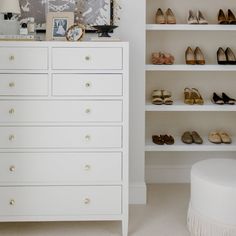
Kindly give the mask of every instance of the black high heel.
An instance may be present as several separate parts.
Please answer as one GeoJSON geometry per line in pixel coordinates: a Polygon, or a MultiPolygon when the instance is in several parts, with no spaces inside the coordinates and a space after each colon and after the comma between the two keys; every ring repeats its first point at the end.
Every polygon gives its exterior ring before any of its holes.
{"type": "Polygon", "coordinates": [[[224,105],[224,102],[222,98],[215,93],[213,93],[213,95],[212,102],[218,105],[224,105]]]}
{"type": "Polygon", "coordinates": [[[227,60],[227,64],[234,65],[236,64],[236,59],[235,55],[232,50],[228,47],[225,52],[227,60]]]}
{"type": "Polygon", "coordinates": [[[227,57],[225,52],[222,47],[220,47],[217,52],[217,61],[219,65],[226,65],[227,63],[227,57]]]}
{"type": "Polygon", "coordinates": [[[222,98],[225,104],[231,105],[235,105],[236,100],[232,98],[231,98],[224,93],[222,93],[222,98]]]}

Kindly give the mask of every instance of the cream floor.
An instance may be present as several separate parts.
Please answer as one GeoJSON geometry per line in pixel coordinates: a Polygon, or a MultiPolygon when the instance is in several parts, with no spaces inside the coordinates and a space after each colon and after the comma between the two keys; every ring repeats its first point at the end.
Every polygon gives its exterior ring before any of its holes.
{"type": "MultiPolygon", "coordinates": [[[[134,205],[130,207],[130,217],[129,236],[189,236],[188,232],[186,229],[186,218],[189,196],[189,185],[185,184],[171,184],[167,185],[148,185],[148,203],[146,206],[140,205],[134,205]]],[[[67,223],[0,223],[0,235],[3,236],[120,236],[120,223],[116,222],[69,222],[67,223]]]]}

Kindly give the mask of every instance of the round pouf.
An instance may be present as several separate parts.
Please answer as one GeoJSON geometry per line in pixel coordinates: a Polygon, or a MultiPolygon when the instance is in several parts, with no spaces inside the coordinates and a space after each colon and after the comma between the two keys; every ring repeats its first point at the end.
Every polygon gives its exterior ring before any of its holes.
{"type": "Polygon", "coordinates": [[[192,168],[191,173],[191,197],[188,214],[188,226],[191,236],[236,236],[236,160],[230,159],[209,159],[195,164],[192,168]]]}

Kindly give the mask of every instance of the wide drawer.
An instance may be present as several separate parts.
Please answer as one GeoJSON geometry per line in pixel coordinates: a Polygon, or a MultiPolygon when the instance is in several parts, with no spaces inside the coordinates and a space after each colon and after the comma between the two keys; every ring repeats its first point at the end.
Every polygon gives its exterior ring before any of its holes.
{"type": "Polygon", "coordinates": [[[38,48],[22,47],[0,47],[0,69],[21,70],[21,69],[30,70],[47,70],[48,68],[48,50],[47,48],[43,48],[37,47],[38,48]]]}
{"type": "Polygon", "coordinates": [[[38,185],[43,184],[52,185],[85,184],[93,183],[94,184],[104,183],[108,184],[114,182],[122,181],[122,158],[121,153],[0,153],[0,185],[38,185]]]}
{"type": "Polygon", "coordinates": [[[122,140],[122,127],[119,126],[115,127],[87,127],[82,127],[0,127],[0,148],[12,149],[31,148],[55,148],[59,149],[72,148],[120,148],[122,140]]]}
{"type": "Polygon", "coordinates": [[[0,101],[0,122],[16,123],[27,122],[45,123],[66,122],[122,122],[122,101],[0,101]]]}
{"type": "Polygon", "coordinates": [[[122,57],[122,48],[89,48],[91,47],[85,48],[70,48],[52,48],[52,66],[54,70],[64,70],[62,69],[69,70],[83,70],[92,69],[96,70],[117,69],[117,70],[122,69],[123,60],[122,57]]]}
{"type": "Polygon", "coordinates": [[[71,216],[107,214],[121,214],[121,186],[47,186],[43,187],[0,187],[1,198],[0,199],[0,215],[4,216],[71,216]]]}
{"type": "Polygon", "coordinates": [[[123,92],[122,93],[123,87],[123,79],[121,74],[53,74],[52,91],[53,96],[122,96],[123,92]]]}
{"type": "Polygon", "coordinates": [[[0,74],[0,96],[44,96],[48,95],[48,75],[46,74],[0,74]]]}

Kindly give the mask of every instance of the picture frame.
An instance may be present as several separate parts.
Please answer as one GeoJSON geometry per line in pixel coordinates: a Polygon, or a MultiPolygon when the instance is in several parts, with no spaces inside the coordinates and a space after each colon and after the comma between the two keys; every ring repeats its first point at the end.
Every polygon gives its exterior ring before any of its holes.
{"type": "Polygon", "coordinates": [[[66,40],[66,33],[70,26],[71,27],[74,23],[74,13],[70,12],[50,12],[47,14],[46,29],[46,40],[49,41],[53,40],[64,41],[66,40]]]}
{"type": "Polygon", "coordinates": [[[67,41],[80,41],[84,35],[85,33],[85,27],[83,25],[79,24],[75,24],[70,27],[69,28],[66,33],[66,37],[67,41]]]}

